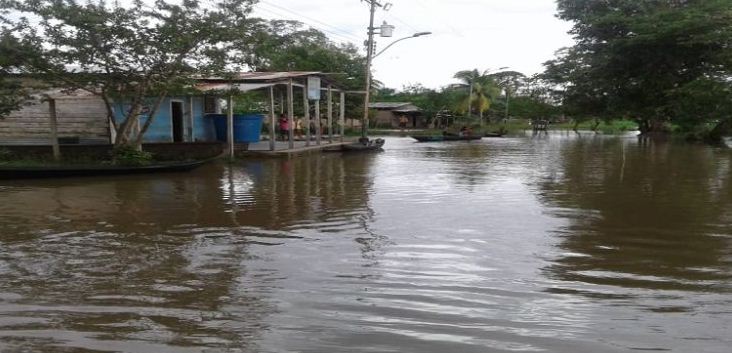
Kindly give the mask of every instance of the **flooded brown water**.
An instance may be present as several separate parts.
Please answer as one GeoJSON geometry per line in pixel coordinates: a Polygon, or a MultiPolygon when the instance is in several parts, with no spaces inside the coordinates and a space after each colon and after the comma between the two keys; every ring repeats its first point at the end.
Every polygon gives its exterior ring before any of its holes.
{"type": "Polygon", "coordinates": [[[289,160],[266,160],[210,165],[188,174],[39,181],[0,181],[0,352],[518,352],[730,352],[732,336],[732,152],[703,146],[643,142],[634,137],[600,137],[589,135],[490,139],[473,143],[415,143],[405,138],[388,138],[385,153],[360,155],[325,154],[289,160]]]}

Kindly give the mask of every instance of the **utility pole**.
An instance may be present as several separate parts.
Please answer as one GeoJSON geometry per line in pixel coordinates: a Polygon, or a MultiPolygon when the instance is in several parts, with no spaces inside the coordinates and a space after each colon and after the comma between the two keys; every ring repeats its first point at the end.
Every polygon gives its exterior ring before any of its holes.
{"type": "Polygon", "coordinates": [[[365,95],[364,104],[364,114],[362,122],[362,138],[367,138],[367,128],[369,121],[369,107],[371,83],[371,67],[373,56],[373,51],[374,43],[373,38],[375,33],[374,20],[376,9],[383,6],[375,0],[365,0],[369,4],[370,12],[370,18],[368,30],[367,50],[366,75],[365,95]]]}
{"type": "Polygon", "coordinates": [[[466,124],[468,124],[472,114],[472,101],[473,85],[473,81],[471,78],[468,82],[469,88],[469,93],[468,106],[466,114],[466,124]]]}
{"type": "Polygon", "coordinates": [[[506,96],[506,102],[505,113],[504,124],[507,124],[509,117],[509,101],[510,89],[508,85],[507,85],[505,90],[506,96]]]}

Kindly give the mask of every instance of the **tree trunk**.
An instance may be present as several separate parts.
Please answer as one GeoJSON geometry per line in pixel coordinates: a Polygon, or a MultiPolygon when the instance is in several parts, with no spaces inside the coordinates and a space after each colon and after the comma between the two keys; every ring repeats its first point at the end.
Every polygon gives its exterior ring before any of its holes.
{"type": "Polygon", "coordinates": [[[595,119],[595,123],[591,129],[593,132],[598,133],[598,129],[601,122],[599,119],[595,119]]]}
{"type": "Polygon", "coordinates": [[[158,98],[155,103],[155,104],[149,114],[149,118],[148,119],[135,137],[134,142],[134,146],[137,150],[142,151],[142,143],[144,135],[147,131],[152,123],[157,112],[160,106],[167,95],[167,92],[163,92],[158,98]]]}
{"type": "Polygon", "coordinates": [[[647,119],[640,119],[637,121],[639,126],[640,135],[646,135],[650,133],[651,131],[651,125],[649,120],[647,119]]]}
{"type": "Polygon", "coordinates": [[[729,132],[732,127],[732,118],[728,118],[723,120],[716,124],[714,128],[708,133],[706,138],[707,142],[715,144],[721,143],[723,136],[724,138],[725,133],[729,133],[729,132]]]}

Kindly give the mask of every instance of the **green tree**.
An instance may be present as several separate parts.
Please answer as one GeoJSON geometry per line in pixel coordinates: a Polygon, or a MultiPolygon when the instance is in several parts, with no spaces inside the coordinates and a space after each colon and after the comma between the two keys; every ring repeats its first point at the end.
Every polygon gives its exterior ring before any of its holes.
{"type": "Polygon", "coordinates": [[[0,32],[0,53],[5,53],[0,56],[0,119],[11,112],[20,108],[29,98],[29,92],[14,75],[20,59],[12,54],[11,48],[16,48],[22,45],[10,35],[10,30],[0,32]]]}
{"type": "MultiPolygon", "coordinates": [[[[697,99],[692,94],[676,94],[681,90],[693,90],[699,80],[718,78],[717,82],[727,82],[732,68],[732,0],[679,1],[639,0],[613,0],[599,1],[577,0],[558,0],[559,17],[575,23],[571,33],[575,36],[576,44],[559,52],[557,58],[546,63],[545,78],[564,88],[563,102],[570,114],[610,118],[627,117],[637,121],[643,133],[659,131],[666,122],[674,122],[681,119],[678,99],[697,99]]],[[[706,123],[704,119],[698,119],[698,123],[706,123]]],[[[725,121],[730,118],[727,111],[725,121]]]]}
{"type": "Polygon", "coordinates": [[[0,0],[1,30],[23,45],[15,47],[3,47],[10,55],[21,59],[14,69],[19,73],[36,76],[59,87],[84,90],[99,96],[106,103],[109,116],[113,116],[113,102],[125,102],[131,104],[120,123],[110,119],[116,132],[115,144],[139,147],[162,100],[169,94],[189,87],[195,75],[222,75],[243,63],[247,53],[241,50],[257,28],[249,17],[251,6],[255,0],[228,0],[205,4],[195,0],[172,1],[157,0],[151,5],[141,0],[134,0],[128,5],[122,5],[118,2],[108,3],[102,0],[80,4],[73,0],[0,0]],[[138,134],[132,127],[141,123],[141,114],[145,105],[151,105],[150,118],[143,123],[138,134]]]}
{"type": "MultiPolygon", "coordinates": [[[[259,20],[256,25],[257,29],[251,41],[245,42],[242,51],[248,52],[247,59],[248,66],[252,69],[259,71],[318,71],[335,74],[328,77],[338,86],[350,90],[363,90],[362,86],[365,81],[365,59],[356,47],[351,44],[341,44],[333,42],[322,32],[316,29],[310,28],[297,21],[281,20],[259,20]]],[[[346,95],[346,111],[358,116],[363,107],[363,98],[357,95],[346,95]]],[[[301,102],[296,99],[295,106],[296,110],[302,109],[301,102]]],[[[379,81],[373,80],[373,87],[377,87],[379,81]]]]}
{"type": "Polygon", "coordinates": [[[248,64],[253,70],[264,71],[319,71],[338,74],[331,78],[340,85],[349,89],[361,89],[362,84],[365,80],[365,59],[359,52],[358,48],[351,44],[339,44],[332,41],[322,32],[316,29],[306,27],[298,21],[283,20],[259,21],[256,34],[244,50],[248,52],[248,64]]]}
{"type": "Polygon", "coordinates": [[[460,113],[467,113],[471,116],[474,111],[477,111],[482,125],[483,123],[483,114],[489,109],[491,104],[500,94],[500,90],[493,78],[486,72],[482,73],[476,69],[472,70],[466,70],[457,72],[453,77],[459,80],[468,87],[468,93],[465,97],[459,104],[456,110],[460,113]]]}

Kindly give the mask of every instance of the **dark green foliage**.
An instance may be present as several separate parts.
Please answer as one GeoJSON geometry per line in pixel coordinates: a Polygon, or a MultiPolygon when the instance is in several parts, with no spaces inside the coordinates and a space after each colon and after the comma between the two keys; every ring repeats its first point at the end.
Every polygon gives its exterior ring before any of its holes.
{"type": "Polygon", "coordinates": [[[151,163],[153,159],[153,155],[151,153],[138,150],[133,147],[129,146],[117,146],[112,150],[111,154],[111,158],[112,164],[118,165],[129,166],[138,166],[147,165],[151,163]]]}
{"type": "MultiPolygon", "coordinates": [[[[334,74],[327,79],[337,86],[349,90],[363,90],[365,79],[365,58],[359,52],[358,48],[351,44],[339,44],[332,41],[322,32],[316,29],[306,27],[298,21],[278,20],[267,21],[259,20],[256,26],[256,33],[248,43],[240,43],[245,46],[243,50],[249,53],[246,60],[250,68],[257,71],[317,71],[334,74]]],[[[353,116],[361,116],[358,112],[362,112],[363,100],[362,95],[346,95],[346,111],[353,116]]],[[[295,99],[295,109],[298,114],[302,114],[302,104],[301,99],[295,99]]]]}
{"type": "Polygon", "coordinates": [[[2,148],[0,148],[0,161],[8,161],[13,159],[14,155],[12,152],[6,149],[2,148]]]}
{"type": "Polygon", "coordinates": [[[298,21],[275,20],[273,21],[259,21],[257,34],[252,38],[247,48],[250,53],[247,61],[251,68],[258,71],[319,71],[331,73],[337,73],[331,79],[341,86],[350,89],[361,89],[365,78],[365,58],[359,54],[358,48],[351,44],[337,44],[328,39],[324,33],[312,28],[308,28],[298,21]]]}
{"type": "MultiPolygon", "coordinates": [[[[251,37],[256,28],[248,17],[253,0],[230,0],[214,2],[156,0],[153,4],[140,0],[128,2],[107,2],[103,0],[80,3],[73,0],[0,0],[0,27],[5,43],[13,42],[18,45],[3,45],[3,57],[14,57],[11,67],[14,72],[35,76],[58,87],[83,90],[99,96],[107,103],[108,113],[112,117],[112,101],[128,101],[131,107],[120,124],[113,124],[117,132],[116,144],[139,145],[152,120],[148,119],[137,134],[133,128],[138,121],[143,106],[150,105],[153,116],[163,98],[170,93],[179,92],[190,86],[192,78],[198,75],[222,75],[244,62],[245,57],[241,43],[251,37]]],[[[8,66],[1,62],[3,70],[8,66]]]]}
{"type": "Polygon", "coordinates": [[[29,96],[25,89],[23,89],[18,81],[8,79],[0,77],[0,119],[11,112],[20,108],[27,101],[29,96]]]}
{"type": "Polygon", "coordinates": [[[576,116],[613,118],[628,117],[638,121],[642,132],[656,131],[669,122],[678,123],[686,129],[716,121],[727,120],[732,112],[724,101],[729,100],[727,94],[709,94],[708,89],[728,92],[732,68],[732,0],[691,0],[687,1],[657,0],[558,0],[559,17],[575,23],[571,33],[575,35],[576,45],[558,52],[558,58],[547,63],[544,78],[563,88],[562,97],[567,113],[576,116]]]}

